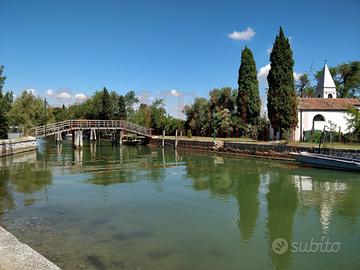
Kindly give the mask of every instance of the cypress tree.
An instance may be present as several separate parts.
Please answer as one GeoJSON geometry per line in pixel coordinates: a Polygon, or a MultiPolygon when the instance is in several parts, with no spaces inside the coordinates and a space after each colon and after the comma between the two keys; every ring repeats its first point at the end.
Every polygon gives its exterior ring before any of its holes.
{"type": "Polygon", "coordinates": [[[118,105],[119,109],[119,117],[121,120],[125,120],[127,118],[126,109],[125,99],[123,95],[120,95],[119,97],[119,101],[118,105]]]}
{"type": "Polygon", "coordinates": [[[108,91],[104,86],[103,90],[101,102],[102,102],[102,110],[100,116],[102,120],[108,120],[111,118],[112,114],[111,107],[111,103],[110,96],[108,91]]]}
{"type": "Polygon", "coordinates": [[[285,37],[282,27],[280,27],[279,33],[276,37],[271,54],[270,55],[271,68],[267,77],[269,87],[267,95],[267,99],[268,117],[275,132],[280,132],[293,129],[296,127],[298,121],[297,116],[297,100],[294,83],[293,70],[294,62],[289,39],[285,37]]]}
{"type": "Polygon", "coordinates": [[[250,124],[256,124],[258,119],[260,115],[261,106],[261,102],[259,92],[259,84],[257,79],[257,75],[256,64],[251,50],[247,47],[245,47],[241,55],[241,64],[238,73],[239,74],[238,81],[238,91],[237,102],[238,112],[241,119],[243,123],[250,124]]]}

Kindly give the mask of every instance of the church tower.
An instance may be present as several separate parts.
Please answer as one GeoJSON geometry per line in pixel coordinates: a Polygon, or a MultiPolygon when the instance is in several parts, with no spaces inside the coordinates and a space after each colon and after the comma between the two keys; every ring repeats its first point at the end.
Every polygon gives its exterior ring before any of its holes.
{"type": "Polygon", "coordinates": [[[325,64],[320,78],[319,79],[317,87],[316,86],[316,91],[315,96],[318,98],[335,98],[337,97],[336,90],[336,86],[334,82],[330,72],[327,65],[325,64]]]}

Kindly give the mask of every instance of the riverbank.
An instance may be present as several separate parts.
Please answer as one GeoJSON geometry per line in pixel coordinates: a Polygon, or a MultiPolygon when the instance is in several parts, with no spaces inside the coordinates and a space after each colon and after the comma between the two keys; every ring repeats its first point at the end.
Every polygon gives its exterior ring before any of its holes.
{"type": "Polygon", "coordinates": [[[60,270],[61,269],[40,254],[31,248],[27,245],[22,243],[14,236],[2,227],[0,225],[0,269],[4,270],[60,270]]]}
{"type": "Polygon", "coordinates": [[[27,152],[30,151],[35,150],[37,149],[36,138],[34,137],[24,137],[24,138],[2,140],[0,140],[0,157],[10,156],[10,155],[27,152]]]}
{"type": "MultiPolygon", "coordinates": [[[[310,146],[296,145],[273,142],[259,142],[241,141],[207,140],[190,139],[181,137],[176,144],[175,138],[164,138],[164,146],[175,148],[175,143],[178,148],[197,149],[197,150],[230,153],[245,156],[256,156],[269,159],[294,160],[290,153],[293,152],[309,152],[311,153],[318,152],[318,148],[314,146],[310,146]]],[[[320,150],[321,153],[350,158],[360,158],[360,150],[355,149],[335,148],[328,148],[320,150]]],[[[150,139],[150,144],[161,147],[163,143],[162,137],[150,139]]]]}

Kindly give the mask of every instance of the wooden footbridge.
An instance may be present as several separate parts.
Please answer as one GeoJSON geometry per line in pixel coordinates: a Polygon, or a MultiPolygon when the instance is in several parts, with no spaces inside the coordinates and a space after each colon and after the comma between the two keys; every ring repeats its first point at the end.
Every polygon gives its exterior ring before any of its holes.
{"type": "Polygon", "coordinates": [[[58,122],[36,127],[32,130],[35,137],[44,137],[51,136],[55,135],[56,141],[61,140],[63,133],[71,133],[73,137],[74,146],[77,147],[82,146],[82,133],[85,129],[90,131],[90,139],[96,139],[96,130],[105,130],[112,131],[115,135],[118,131],[120,135],[120,145],[122,142],[122,137],[124,132],[130,133],[142,136],[149,138],[152,137],[152,129],[128,121],[122,120],[65,120],[67,121],[58,122]]]}

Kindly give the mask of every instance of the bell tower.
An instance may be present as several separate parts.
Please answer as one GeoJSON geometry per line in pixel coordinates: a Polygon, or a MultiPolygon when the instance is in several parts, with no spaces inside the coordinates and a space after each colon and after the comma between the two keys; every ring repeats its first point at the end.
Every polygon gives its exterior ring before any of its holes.
{"type": "Polygon", "coordinates": [[[319,79],[316,89],[316,93],[315,94],[316,98],[335,98],[337,97],[336,90],[336,86],[329,70],[327,64],[325,64],[320,78],[319,79]]]}

